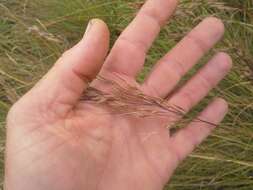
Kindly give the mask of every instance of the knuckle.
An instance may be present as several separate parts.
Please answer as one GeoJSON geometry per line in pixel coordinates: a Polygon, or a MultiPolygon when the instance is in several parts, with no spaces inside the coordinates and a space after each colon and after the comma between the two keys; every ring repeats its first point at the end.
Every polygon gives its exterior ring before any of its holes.
{"type": "Polygon", "coordinates": [[[204,40],[200,38],[194,34],[188,33],[190,34],[186,35],[186,39],[188,39],[191,43],[192,44],[202,52],[205,53],[209,48],[209,47],[204,40]]]}

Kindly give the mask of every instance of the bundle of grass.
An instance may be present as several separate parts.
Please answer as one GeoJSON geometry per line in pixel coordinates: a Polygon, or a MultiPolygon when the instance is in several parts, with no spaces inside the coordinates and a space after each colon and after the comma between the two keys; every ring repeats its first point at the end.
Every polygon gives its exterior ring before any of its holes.
{"type": "MultiPolygon", "coordinates": [[[[92,103],[92,104],[105,105],[110,109],[110,113],[120,115],[128,115],[134,117],[139,117],[143,118],[150,117],[160,117],[169,118],[174,116],[185,118],[180,121],[180,124],[188,123],[187,122],[192,119],[187,115],[185,110],[177,105],[173,105],[169,104],[167,100],[168,98],[164,99],[157,97],[147,95],[142,92],[136,85],[132,85],[123,78],[117,75],[115,80],[111,80],[102,76],[98,76],[96,80],[98,80],[108,86],[110,90],[106,92],[97,88],[91,86],[86,90],[81,98],[81,101],[86,101],[92,103]]],[[[208,124],[212,126],[217,126],[217,125],[202,118],[196,118],[192,121],[197,122],[203,122],[208,124]]]]}

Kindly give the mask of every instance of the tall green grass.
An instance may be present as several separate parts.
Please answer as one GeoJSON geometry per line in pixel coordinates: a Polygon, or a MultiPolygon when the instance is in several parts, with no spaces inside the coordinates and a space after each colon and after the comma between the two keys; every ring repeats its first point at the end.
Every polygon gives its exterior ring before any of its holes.
{"type": "MultiPolygon", "coordinates": [[[[228,100],[230,105],[230,112],[221,126],[212,134],[210,138],[193,153],[179,168],[166,189],[177,190],[253,190],[253,0],[182,0],[178,10],[173,19],[163,30],[148,55],[145,67],[139,78],[140,82],[159,58],[174,46],[190,29],[207,16],[216,16],[222,19],[226,26],[226,33],[223,41],[209,53],[191,73],[192,74],[216,52],[225,51],[231,55],[234,61],[234,68],[228,77],[213,91],[209,95],[195,111],[199,110],[213,97],[218,95],[228,100]]],[[[79,40],[89,19],[96,17],[104,19],[109,25],[113,42],[133,17],[143,1],[131,0],[97,0],[91,1],[83,0],[0,0],[0,132],[0,183],[3,183],[3,159],[5,136],[5,117],[8,110],[14,102],[35,84],[51,66],[64,50],[70,47],[79,40]]]]}

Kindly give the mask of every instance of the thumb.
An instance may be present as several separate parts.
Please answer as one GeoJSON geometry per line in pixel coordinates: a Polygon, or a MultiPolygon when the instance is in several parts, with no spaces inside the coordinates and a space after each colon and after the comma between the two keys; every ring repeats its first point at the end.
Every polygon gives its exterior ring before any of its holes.
{"type": "Polygon", "coordinates": [[[43,78],[31,91],[29,94],[38,98],[42,93],[44,98],[39,99],[40,103],[40,107],[44,106],[46,110],[50,109],[50,110],[62,115],[68,112],[78,101],[80,97],[83,92],[87,87],[90,81],[97,75],[101,68],[108,51],[109,47],[109,32],[108,28],[104,22],[98,19],[92,19],[89,23],[83,38],[79,43],[69,50],[65,52],[62,56],[56,63],[53,67],[43,78]]]}

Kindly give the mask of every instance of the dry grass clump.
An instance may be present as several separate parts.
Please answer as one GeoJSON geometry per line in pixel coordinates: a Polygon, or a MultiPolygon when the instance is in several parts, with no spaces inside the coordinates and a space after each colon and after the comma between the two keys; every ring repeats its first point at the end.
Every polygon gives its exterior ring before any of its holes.
{"type": "MultiPolygon", "coordinates": [[[[163,117],[167,118],[175,116],[178,117],[183,117],[186,115],[186,111],[177,105],[173,105],[169,104],[167,99],[164,99],[157,97],[150,96],[143,93],[136,87],[128,83],[124,78],[118,77],[117,78],[119,82],[113,81],[99,75],[96,80],[98,80],[103,83],[110,86],[110,92],[106,92],[98,89],[91,86],[86,90],[81,98],[81,101],[86,101],[90,102],[94,104],[103,105],[107,106],[110,110],[112,114],[123,115],[129,115],[133,117],[138,117],[142,118],[149,117],[163,117]]],[[[208,124],[212,126],[218,126],[215,124],[200,118],[195,118],[194,121],[203,122],[208,124]]],[[[181,124],[187,122],[187,118],[181,119],[181,124]]]]}

